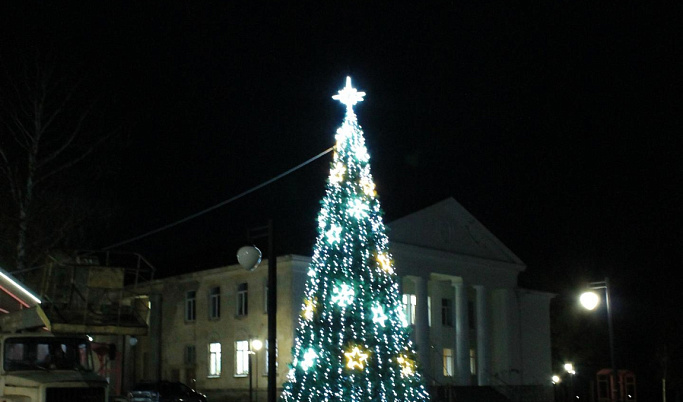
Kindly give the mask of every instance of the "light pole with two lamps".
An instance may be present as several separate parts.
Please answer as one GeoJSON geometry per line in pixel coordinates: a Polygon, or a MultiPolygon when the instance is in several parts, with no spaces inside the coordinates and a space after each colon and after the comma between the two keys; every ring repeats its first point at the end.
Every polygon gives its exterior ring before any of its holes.
{"type": "Polygon", "coordinates": [[[610,292],[609,279],[606,277],[604,281],[592,282],[588,284],[588,291],[584,292],[580,295],[580,302],[583,307],[589,310],[594,310],[598,305],[600,301],[600,297],[594,290],[605,290],[605,302],[607,314],[610,352],[611,365],[610,386],[610,401],[616,401],[617,397],[618,381],[619,381],[615,357],[614,336],[613,322],[610,299],[610,292]]]}
{"type": "Polygon", "coordinates": [[[569,394],[570,396],[570,400],[571,400],[575,399],[574,384],[574,376],[576,372],[572,363],[565,363],[564,366],[565,371],[570,375],[570,390],[569,394]]]}

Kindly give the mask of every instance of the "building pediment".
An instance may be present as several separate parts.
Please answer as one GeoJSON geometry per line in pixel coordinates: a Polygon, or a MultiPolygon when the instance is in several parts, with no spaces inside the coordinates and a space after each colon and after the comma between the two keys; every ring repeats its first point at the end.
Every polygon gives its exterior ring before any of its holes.
{"type": "Polygon", "coordinates": [[[448,198],[442,201],[392,222],[388,225],[390,229],[389,238],[392,243],[401,243],[484,260],[494,261],[523,266],[523,262],[458,202],[452,198],[448,198]]]}

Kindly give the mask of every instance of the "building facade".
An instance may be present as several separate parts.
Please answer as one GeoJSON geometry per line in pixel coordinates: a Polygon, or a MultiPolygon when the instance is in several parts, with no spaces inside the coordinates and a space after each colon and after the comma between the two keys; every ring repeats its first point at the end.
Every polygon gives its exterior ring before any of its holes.
{"type": "MultiPolygon", "coordinates": [[[[401,281],[406,322],[410,326],[425,377],[431,386],[443,388],[454,386],[491,386],[517,400],[521,392],[535,392],[538,396],[526,399],[544,400],[550,391],[551,361],[549,306],[552,294],[517,288],[517,276],[526,268],[522,262],[454,199],[450,198],[389,224],[389,236],[396,269],[401,281]]],[[[135,380],[180,380],[218,400],[247,398],[251,383],[258,400],[265,400],[267,380],[267,355],[270,349],[267,343],[267,261],[250,273],[236,264],[153,281],[138,287],[139,297],[150,301],[149,335],[135,338],[125,352],[135,380]],[[265,345],[261,350],[254,350],[257,338],[265,345]]],[[[278,386],[285,382],[295,330],[301,310],[309,258],[295,255],[277,257],[277,338],[278,386]]]]}

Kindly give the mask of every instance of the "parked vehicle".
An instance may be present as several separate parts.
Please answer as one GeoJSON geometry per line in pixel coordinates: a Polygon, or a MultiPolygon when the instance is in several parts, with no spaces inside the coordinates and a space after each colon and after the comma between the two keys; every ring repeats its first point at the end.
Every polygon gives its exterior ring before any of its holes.
{"type": "Polygon", "coordinates": [[[184,384],[179,382],[161,381],[159,382],[145,382],[136,384],[128,394],[128,402],[207,402],[206,396],[196,391],[184,384]]]}
{"type": "Polygon", "coordinates": [[[93,363],[88,339],[84,336],[58,336],[45,332],[35,333],[0,333],[0,401],[51,402],[63,401],[86,402],[106,402],[108,398],[107,380],[93,372],[93,363]]]}

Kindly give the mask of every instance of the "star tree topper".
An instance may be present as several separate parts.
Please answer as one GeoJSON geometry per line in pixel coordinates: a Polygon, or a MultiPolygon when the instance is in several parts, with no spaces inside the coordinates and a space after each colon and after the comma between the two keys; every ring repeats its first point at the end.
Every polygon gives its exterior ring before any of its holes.
{"type": "Polygon", "coordinates": [[[342,103],[346,105],[348,112],[353,112],[353,106],[357,103],[363,101],[363,97],[367,94],[364,92],[360,92],[353,88],[351,84],[351,78],[347,75],[346,85],[343,89],[339,91],[337,95],[332,96],[333,99],[338,100],[342,103]]]}

